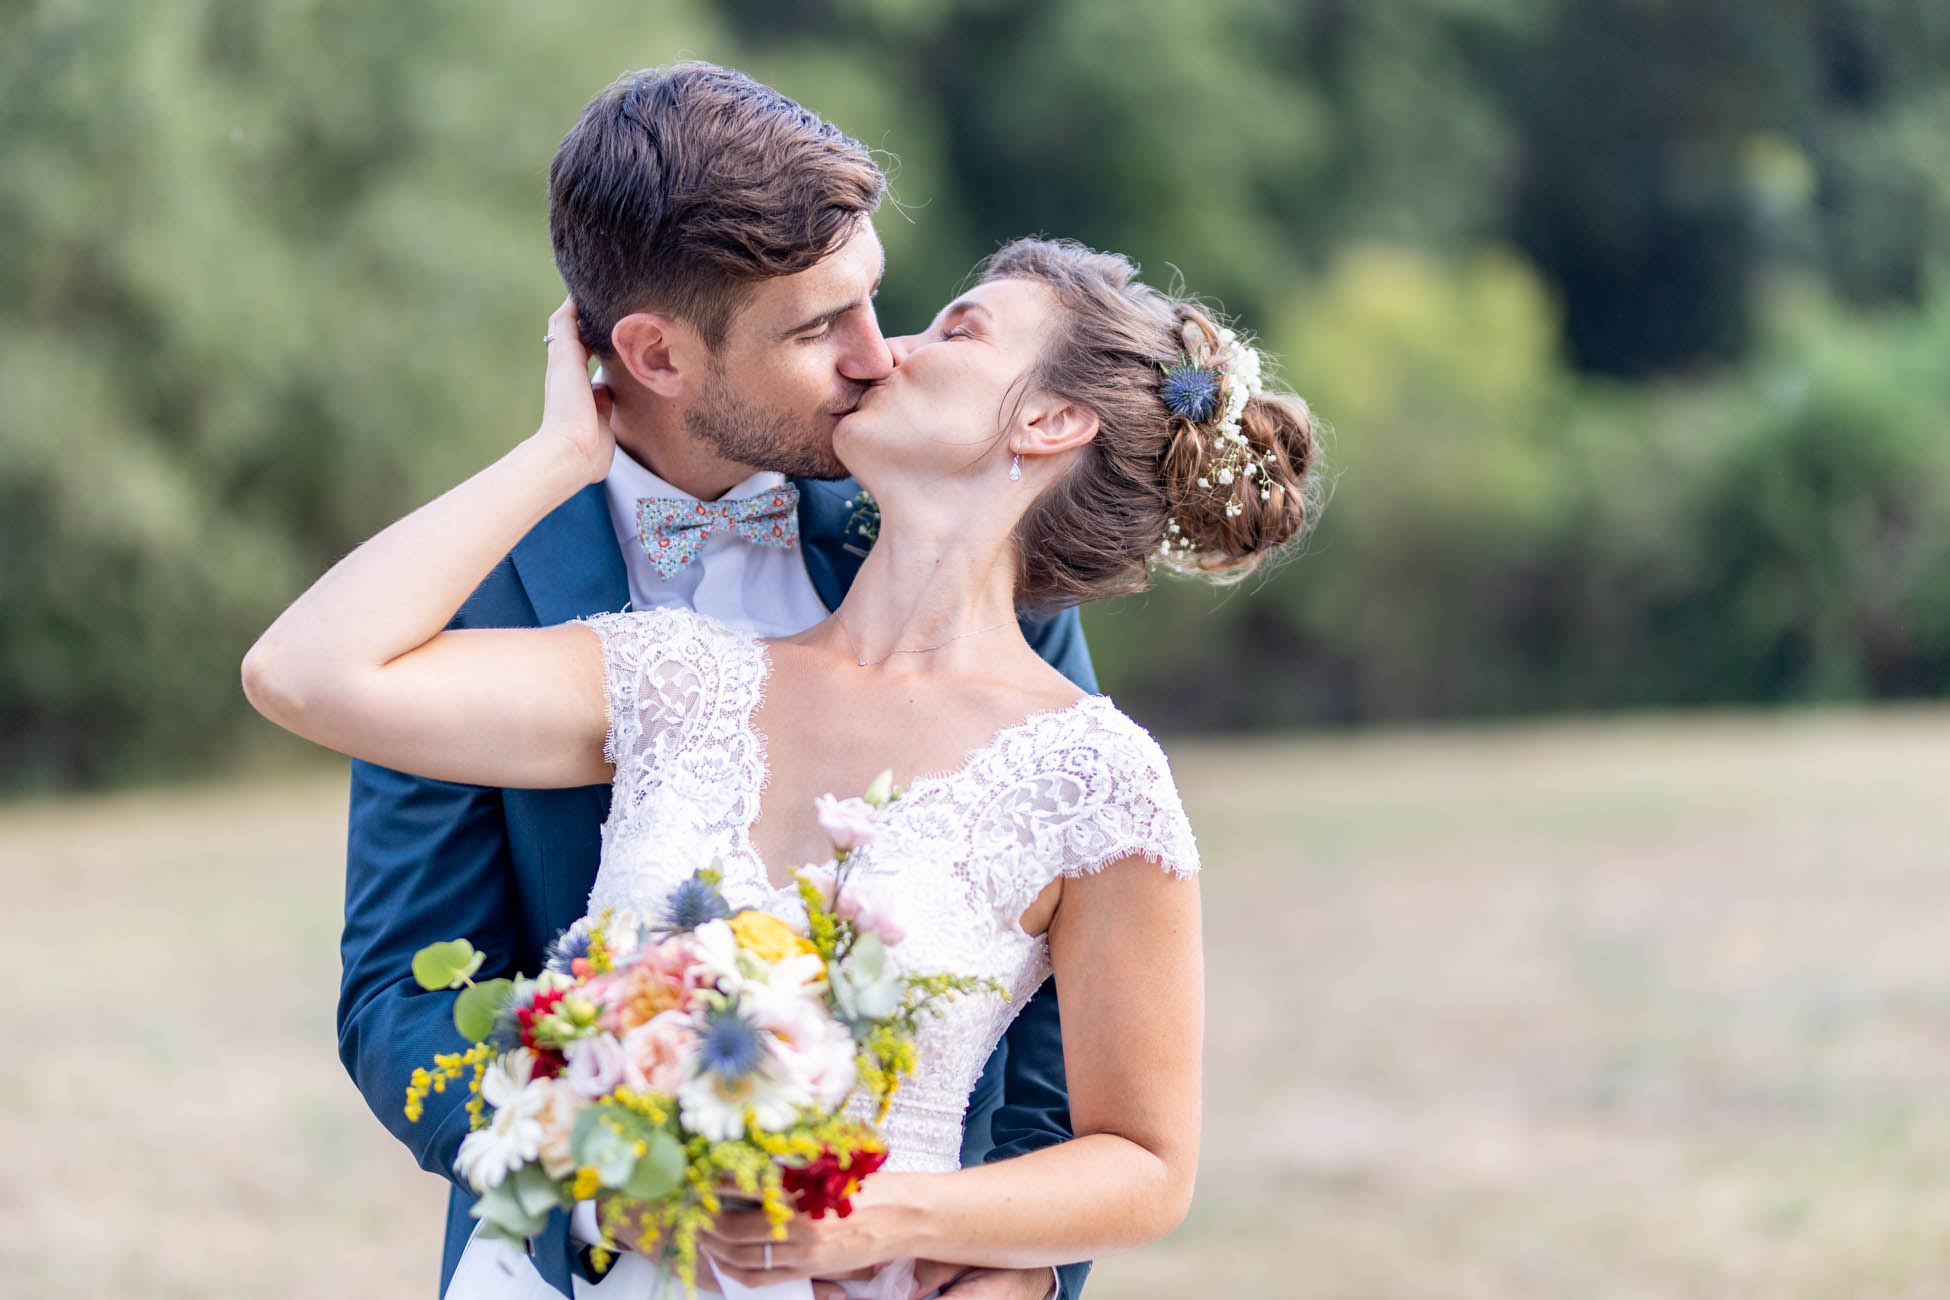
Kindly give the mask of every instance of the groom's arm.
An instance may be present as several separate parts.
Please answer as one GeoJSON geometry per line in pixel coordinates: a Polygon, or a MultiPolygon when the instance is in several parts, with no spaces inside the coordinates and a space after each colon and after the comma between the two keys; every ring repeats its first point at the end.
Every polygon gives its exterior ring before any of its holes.
{"type": "MultiPolygon", "coordinates": [[[[432,1067],[434,1054],[464,1050],[470,1045],[452,1025],[453,991],[426,992],[411,976],[412,955],[428,944],[464,937],[486,956],[481,978],[515,974],[523,962],[520,900],[516,888],[502,790],[427,779],[356,760],[352,762],[341,982],[337,1021],[340,1057],[373,1112],[423,1167],[461,1185],[452,1166],[467,1127],[465,1082],[427,1096],[422,1119],[411,1123],[404,1115],[406,1088],[414,1068],[432,1067]]],[[[535,619],[506,560],[491,573],[455,618],[453,626],[531,625],[535,619]]]]}
{"type": "Polygon", "coordinates": [[[463,937],[488,956],[481,977],[515,973],[518,961],[518,910],[500,790],[435,781],[356,761],[352,765],[345,915],[341,946],[343,970],[338,1016],[340,1057],[375,1115],[407,1146],[422,1167],[456,1181],[452,1163],[467,1129],[465,1081],[427,1097],[422,1119],[410,1123],[404,1113],[406,1087],[415,1068],[432,1066],[435,1053],[462,1051],[469,1046],[452,1024],[453,992],[425,992],[411,976],[412,955],[426,944],[463,937]]]}

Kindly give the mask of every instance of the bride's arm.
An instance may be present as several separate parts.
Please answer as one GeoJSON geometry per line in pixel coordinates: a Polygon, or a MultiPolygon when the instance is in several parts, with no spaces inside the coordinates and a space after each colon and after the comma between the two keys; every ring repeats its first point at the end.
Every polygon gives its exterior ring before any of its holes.
{"type": "MultiPolygon", "coordinates": [[[[848,1220],[792,1220],[792,1241],[773,1248],[776,1267],[819,1276],[858,1264],[908,1256],[974,1265],[1023,1268],[1066,1263],[1134,1248],[1163,1236],[1181,1222],[1190,1204],[1198,1153],[1203,1000],[1199,902],[1195,878],[1175,878],[1147,859],[1129,859],[1096,873],[1064,879],[1048,935],[1063,1002],[1063,1036],[1075,1139],[1030,1154],[949,1174],[876,1174],[864,1184],[848,1220]]],[[[725,1224],[705,1242],[713,1254],[739,1267],[734,1275],[754,1282],[779,1278],[754,1270],[763,1259],[763,1219],[725,1224]]]]}
{"type": "Polygon", "coordinates": [[[588,784],[609,779],[601,751],[606,728],[600,648],[594,635],[584,628],[443,631],[457,609],[503,555],[537,522],[582,487],[605,476],[615,446],[592,394],[572,303],[566,301],[551,318],[544,419],[538,431],[492,465],[367,541],[326,573],[270,626],[243,660],[244,689],[252,704],[270,720],[314,742],[372,762],[432,777],[481,784],[537,787],[588,784]]]}

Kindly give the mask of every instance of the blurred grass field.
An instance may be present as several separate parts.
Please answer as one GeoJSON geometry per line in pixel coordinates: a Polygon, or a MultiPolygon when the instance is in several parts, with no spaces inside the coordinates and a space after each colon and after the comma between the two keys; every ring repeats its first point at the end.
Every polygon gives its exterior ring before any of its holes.
{"type": "MultiPolygon", "coordinates": [[[[1262,743],[1169,745],[1204,851],[1210,989],[1205,1154],[1194,1213],[1166,1243],[1099,1264],[1088,1293],[1097,1300],[1179,1297],[1920,1297],[1950,1294],[1950,868],[1941,845],[1950,779],[1950,710],[1637,720],[1262,743]]],[[[332,1035],[344,790],[328,776],[0,807],[0,950],[28,977],[0,1058],[0,1293],[29,1297],[432,1297],[442,1192],[370,1118],[336,1061],[332,1035]]]]}

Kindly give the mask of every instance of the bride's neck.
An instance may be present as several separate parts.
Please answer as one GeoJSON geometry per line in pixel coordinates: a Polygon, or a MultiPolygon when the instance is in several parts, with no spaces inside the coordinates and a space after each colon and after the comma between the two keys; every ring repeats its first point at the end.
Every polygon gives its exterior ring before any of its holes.
{"type": "MultiPolygon", "coordinates": [[[[963,640],[982,654],[982,633],[1014,624],[1015,562],[1008,539],[980,520],[895,521],[883,517],[879,536],[836,614],[847,650],[870,665],[896,654],[940,647],[939,667],[947,662],[949,646],[961,652],[963,640]]],[[[922,657],[902,655],[903,661],[922,657]]]]}

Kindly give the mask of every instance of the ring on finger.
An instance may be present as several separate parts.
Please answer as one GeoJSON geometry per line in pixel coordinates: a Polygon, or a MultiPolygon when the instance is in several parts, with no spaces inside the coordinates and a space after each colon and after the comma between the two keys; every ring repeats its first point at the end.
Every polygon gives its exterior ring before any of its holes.
{"type": "Polygon", "coordinates": [[[552,332],[544,334],[542,341],[546,344],[551,343],[555,336],[552,332]]]}
{"type": "Polygon", "coordinates": [[[763,1268],[768,1271],[772,1269],[773,1265],[773,1248],[770,1241],[763,1243],[763,1268]]]}

